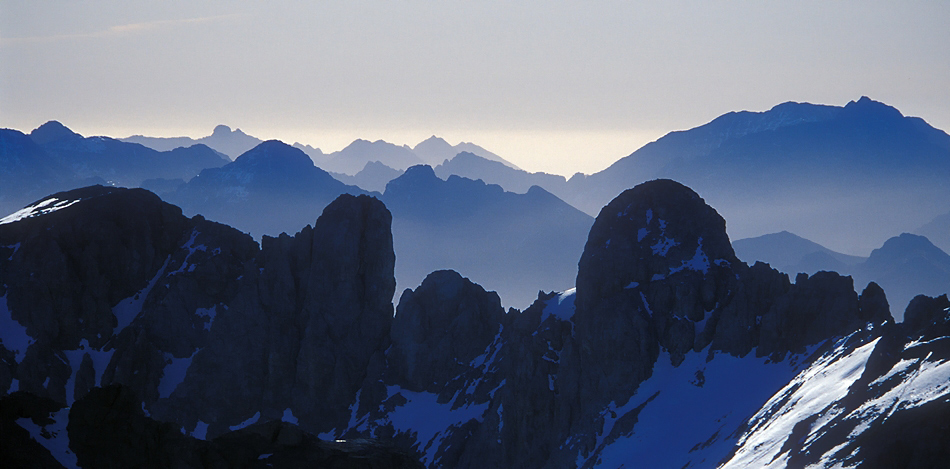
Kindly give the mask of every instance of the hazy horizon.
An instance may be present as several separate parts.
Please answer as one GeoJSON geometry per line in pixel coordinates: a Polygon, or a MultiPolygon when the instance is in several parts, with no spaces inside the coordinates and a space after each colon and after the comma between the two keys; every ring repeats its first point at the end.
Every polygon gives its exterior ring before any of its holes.
{"type": "Polygon", "coordinates": [[[471,140],[527,170],[567,175],[596,172],[667,132],[695,127],[733,110],[763,111],[786,100],[840,106],[866,95],[945,130],[950,128],[950,67],[949,3],[924,2],[731,2],[727,4],[563,1],[542,3],[464,2],[450,4],[415,2],[324,2],[302,5],[291,2],[127,2],[99,0],[80,2],[0,2],[0,92],[0,126],[26,131],[54,119],[85,135],[206,136],[216,124],[225,124],[261,138],[305,143],[332,153],[357,138],[412,145],[434,134],[452,143],[471,140]]]}

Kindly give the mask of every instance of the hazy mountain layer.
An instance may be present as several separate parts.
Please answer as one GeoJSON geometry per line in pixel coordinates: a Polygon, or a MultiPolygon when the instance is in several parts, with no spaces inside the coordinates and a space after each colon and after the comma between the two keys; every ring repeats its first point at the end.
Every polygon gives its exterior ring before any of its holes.
{"type": "Polygon", "coordinates": [[[506,192],[498,186],[455,176],[442,181],[429,166],[415,166],[388,184],[382,198],[393,214],[393,230],[397,255],[396,274],[400,289],[419,284],[430,271],[452,268],[500,295],[505,305],[519,307],[530,305],[540,290],[565,289],[573,287],[576,268],[592,219],[539,187],[533,187],[524,194],[506,192]]]}
{"type": "Polygon", "coordinates": [[[50,193],[96,183],[130,186],[137,186],[147,179],[189,179],[199,173],[202,169],[221,166],[228,162],[220,154],[203,145],[160,152],[135,143],[128,143],[107,137],[84,137],[73,132],[58,122],[51,121],[33,130],[28,136],[14,130],[0,129],[0,212],[4,216],[50,193]]]}
{"type": "Polygon", "coordinates": [[[833,271],[853,276],[857,286],[875,282],[887,291],[891,308],[898,320],[902,320],[905,309],[914,297],[921,294],[935,296],[950,293],[950,256],[932,244],[924,237],[905,233],[886,241],[882,247],[874,250],[869,258],[862,258],[836,253],[808,240],[787,232],[782,232],[744,240],[737,240],[733,244],[739,257],[747,262],[765,261],[775,268],[790,275],[800,273],[813,274],[820,271],[833,271]]]}
{"type": "Polygon", "coordinates": [[[312,160],[300,150],[273,139],[260,144],[223,167],[206,169],[174,192],[165,195],[168,200],[181,206],[187,213],[198,214],[230,224],[257,237],[265,234],[275,236],[283,232],[294,232],[313,220],[333,200],[341,194],[361,194],[366,192],[356,186],[347,186],[313,164],[312,160]]]}
{"type": "Polygon", "coordinates": [[[167,151],[182,147],[188,147],[197,144],[203,144],[233,159],[261,143],[260,139],[246,134],[239,129],[232,130],[227,125],[217,125],[211,135],[195,139],[188,137],[176,137],[166,138],[135,135],[120,140],[135,143],[161,151],[167,151]]]}

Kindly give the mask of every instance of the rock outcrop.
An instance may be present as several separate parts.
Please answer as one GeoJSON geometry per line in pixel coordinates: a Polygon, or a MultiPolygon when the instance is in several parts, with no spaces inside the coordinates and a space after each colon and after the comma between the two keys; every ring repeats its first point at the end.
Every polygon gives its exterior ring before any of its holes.
{"type": "Polygon", "coordinates": [[[3,331],[0,382],[5,392],[22,390],[69,406],[94,387],[115,383],[128,386],[154,418],[214,437],[249,418],[293,420],[312,431],[324,431],[344,425],[349,416],[348,406],[371,370],[382,369],[389,342],[395,284],[390,212],[377,200],[366,196],[343,196],[329,205],[312,229],[308,226],[294,237],[265,238],[262,249],[247,235],[197,216],[189,219],[147,191],[94,187],[52,195],[21,214],[23,218],[0,227],[0,298],[11,325],[3,331]]]}
{"type": "MultiPolygon", "coordinates": [[[[23,219],[0,226],[0,313],[9,310],[12,327],[2,329],[0,384],[3,396],[19,390],[60,408],[71,404],[70,433],[80,465],[106,465],[103,435],[116,434],[118,464],[135,464],[145,454],[162,462],[243,464],[269,454],[268,462],[298,462],[286,455],[308,455],[318,461],[337,450],[360,458],[363,450],[390,456],[389,445],[431,467],[590,467],[649,453],[644,465],[704,465],[727,458],[751,415],[806,366],[823,366],[874,338],[920,330],[926,336],[944,325],[947,299],[915,299],[905,325],[894,325],[883,289],[871,282],[858,296],[851,278],[824,271],[791,279],[763,263],[747,266],[736,258],[725,232],[725,221],[692,190],[673,181],[659,179],[626,191],[600,212],[579,263],[576,291],[542,293],[526,311],[503,310],[498,296],[452,270],[433,271],[417,288],[405,290],[393,315],[395,259],[389,210],[374,197],[341,195],[315,221],[292,236],[264,237],[259,248],[248,235],[199,217],[189,218],[145,191],[99,188],[55,195],[23,213],[23,219]],[[669,410],[699,414],[686,430],[661,423],[669,410]],[[306,433],[357,442],[345,447],[327,446],[306,433]],[[683,454],[657,454],[652,448],[660,440],[683,454]]],[[[882,373],[892,368],[906,340],[880,340],[867,368],[882,373]]]]}

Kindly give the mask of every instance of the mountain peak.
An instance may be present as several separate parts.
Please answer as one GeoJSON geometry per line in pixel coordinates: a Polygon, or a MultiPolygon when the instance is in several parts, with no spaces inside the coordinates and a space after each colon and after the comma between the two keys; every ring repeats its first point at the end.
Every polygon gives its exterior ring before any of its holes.
{"type": "Polygon", "coordinates": [[[879,248],[872,251],[868,259],[871,264],[892,261],[899,258],[914,257],[918,257],[930,259],[943,258],[950,260],[950,256],[931,243],[927,237],[908,233],[902,233],[901,235],[890,238],[879,248]]]}
{"type": "Polygon", "coordinates": [[[870,117],[879,119],[890,118],[904,118],[903,114],[897,109],[884,103],[873,100],[866,96],[862,96],[858,101],[851,101],[843,107],[845,112],[860,116],[865,118],[870,117]]]}
{"type": "Polygon", "coordinates": [[[304,168],[314,166],[313,161],[301,150],[278,140],[268,140],[247,151],[236,159],[235,162],[242,165],[255,165],[265,162],[269,165],[278,164],[304,168]]]}
{"type": "Polygon", "coordinates": [[[413,149],[417,149],[421,147],[432,146],[438,146],[443,147],[445,146],[452,147],[452,145],[442,138],[435,135],[433,135],[428,138],[417,144],[413,149]]]}
{"type": "Polygon", "coordinates": [[[52,120],[45,123],[39,127],[33,130],[30,134],[31,139],[36,143],[42,145],[54,141],[74,137],[82,137],[59,122],[54,120],[52,120]]]}
{"type": "Polygon", "coordinates": [[[231,127],[221,124],[223,125],[218,125],[213,129],[212,136],[226,136],[232,133],[231,127]]]}

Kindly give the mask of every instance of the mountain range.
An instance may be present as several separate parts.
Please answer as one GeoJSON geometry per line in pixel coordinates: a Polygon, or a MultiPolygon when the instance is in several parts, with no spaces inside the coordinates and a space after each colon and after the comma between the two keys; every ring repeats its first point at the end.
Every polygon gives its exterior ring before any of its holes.
{"type": "Polygon", "coordinates": [[[157,151],[138,144],[125,142],[107,137],[83,137],[55,121],[49,121],[28,134],[9,129],[0,129],[0,210],[5,215],[53,192],[98,183],[136,187],[148,179],[159,178],[184,181],[198,174],[202,169],[222,166],[229,161],[221,155],[203,144],[166,151],[157,151]]]}
{"type": "Polygon", "coordinates": [[[748,239],[737,240],[732,243],[738,257],[748,263],[762,261],[789,275],[804,273],[811,275],[821,271],[832,271],[853,277],[856,285],[875,282],[887,292],[891,309],[896,319],[901,321],[905,309],[918,294],[937,296],[950,291],[950,255],[933,245],[926,237],[905,233],[888,240],[866,258],[846,255],[832,251],[818,244],[788,232],[781,232],[748,239]]]}
{"type": "Polygon", "coordinates": [[[211,135],[195,139],[188,137],[175,137],[165,138],[134,135],[120,140],[127,142],[135,143],[161,151],[167,151],[182,147],[188,147],[198,144],[203,144],[233,159],[263,142],[261,139],[248,135],[239,129],[233,130],[225,125],[218,125],[213,130],[211,135]]]}
{"type": "MultiPolygon", "coordinates": [[[[499,186],[456,176],[445,181],[436,177],[431,167],[418,164],[388,183],[383,194],[376,194],[393,211],[393,235],[397,254],[396,275],[400,289],[416,285],[430,272],[441,269],[455,269],[497,291],[507,305],[524,307],[533,301],[540,289],[573,287],[573,271],[593,219],[537,186],[525,194],[506,193],[499,186]]],[[[312,221],[330,201],[343,193],[357,195],[368,193],[357,186],[347,186],[316,166],[301,150],[276,141],[261,144],[223,167],[208,169],[174,191],[161,194],[164,199],[176,204],[188,214],[199,214],[229,224],[258,238],[263,235],[276,236],[283,232],[293,233],[312,221]]]]}
{"type": "Polygon", "coordinates": [[[671,178],[696,188],[730,220],[729,234],[737,239],[788,230],[841,252],[865,255],[889,238],[903,232],[913,231],[946,211],[950,187],[945,182],[950,174],[950,136],[917,117],[906,117],[892,107],[865,97],[841,107],[791,102],[780,104],[765,112],[730,112],[696,128],[670,133],[623,158],[602,171],[589,175],[577,174],[565,181],[555,176],[522,172],[481,163],[456,164],[451,171],[460,176],[482,179],[514,191],[536,184],[592,216],[618,192],[638,183],[657,178],[671,178]]]}
{"type": "MultiPolygon", "coordinates": [[[[292,145],[308,155],[318,166],[327,171],[350,176],[355,175],[371,163],[381,163],[390,168],[401,171],[418,164],[426,164],[434,167],[462,152],[477,154],[487,160],[499,162],[513,169],[519,168],[501,157],[479,146],[469,142],[462,142],[453,146],[440,137],[432,136],[411,148],[407,145],[399,146],[382,140],[372,141],[358,139],[340,151],[327,154],[320,149],[297,142],[292,145]]],[[[263,140],[246,134],[239,129],[233,130],[225,125],[217,125],[210,136],[194,139],[187,137],[176,137],[166,138],[135,135],[120,140],[139,144],[161,151],[167,151],[182,147],[188,147],[198,144],[203,144],[233,159],[260,144],[263,140]]]]}
{"type": "MultiPolygon", "coordinates": [[[[136,466],[145,462],[179,466],[297,464],[304,460],[383,467],[744,467],[937,467],[948,458],[946,418],[950,417],[950,369],[945,342],[950,333],[950,299],[920,296],[912,302],[902,323],[894,323],[884,291],[877,284],[855,285],[851,278],[828,272],[790,277],[761,263],[749,266],[737,258],[726,232],[726,221],[694,191],[672,180],[655,180],[624,191],[603,208],[592,225],[578,265],[575,290],[540,293],[530,308],[503,310],[499,296],[451,270],[433,271],[415,288],[403,292],[394,310],[396,256],[390,209],[374,196],[342,194],[296,235],[264,236],[259,244],[242,232],[199,216],[185,217],[180,209],[143,190],[95,186],[45,197],[0,225],[0,420],[7,443],[0,448],[0,460],[68,466],[136,466]]],[[[422,166],[406,172],[413,177],[434,177],[422,166]]]]}

